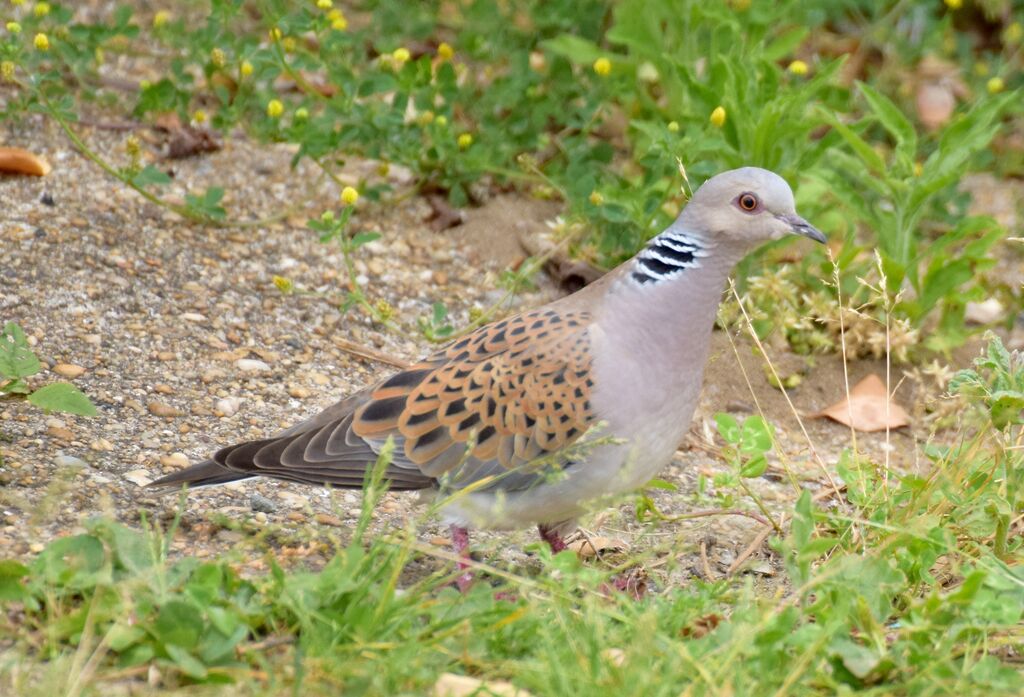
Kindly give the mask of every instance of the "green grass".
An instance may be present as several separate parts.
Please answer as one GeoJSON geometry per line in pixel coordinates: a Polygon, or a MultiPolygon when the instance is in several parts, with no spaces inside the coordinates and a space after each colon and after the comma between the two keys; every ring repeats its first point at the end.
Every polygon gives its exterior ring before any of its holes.
{"type": "MultiPolygon", "coordinates": [[[[804,490],[783,533],[768,540],[785,567],[786,583],[769,594],[758,590],[751,577],[673,587],[672,554],[651,575],[652,590],[641,601],[607,589],[613,569],[602,563],[583,563],[570,551],[554,556],[538,547],[539,570],[526,572],[480,565],[481,580],[463,597],[450,584],[456,572],[448,557],[430,573],[412,569],[423,556],[443,556],[417,540],[415,525],[378,538],[365,534],[381,491],[378,478],[368,481],[362,514],[349,542],[338,545],[322,571],[282,570],[267,553],[268,575],[241,574],[237,558],[217,562],[167,558],[175,532],[144,525],[140,532],[103,519],[91,522],[86,533],[55,540],[30,563],[0,562],[5,648],[0,663],[0,691],[17,695],[102,694],[117,681],[153,679],[153,689],[204,693],[197,686],[231,686],[232,694],[424,694],[446,672],[510,682],[537,695],[616,694],[883,694],[887,695],[1016,694],[1024,688],[1020,649],[1024,636],[1024,537],[1019,533],[1024,505],[1023,364],[993,339],[987,355],[957,377],[970,427],[950,447],[929,446],[927,475],[898,474],[848,449],[837,466],[846,492],[817,502],[804,490]]],[[[724,422],[720,426],[746,456],[736,461],[742,472],[764,455],[765,425],[724,422]]],[[[655,566],[657,552],[627,558],[623,567],[655,566]]]]}

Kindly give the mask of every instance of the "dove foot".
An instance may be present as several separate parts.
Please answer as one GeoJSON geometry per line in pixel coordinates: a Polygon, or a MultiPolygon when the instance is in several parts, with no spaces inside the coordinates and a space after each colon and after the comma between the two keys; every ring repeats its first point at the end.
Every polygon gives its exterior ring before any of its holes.
{"type": "MultiPolygon", "coordinates": [[[[454,550],[459,557],[466,560],[470,559],[469,544],[469,532],[468,528],[453,524],[449,527],[454,550]]],[[[473,572],[469,570],[471,565],[466,561],[458,561],[458,567],[461,573],[455,580],[455,584],[461,593],[465,594],[471,586],[475,578],[473,572]]]]}
{"type": "Polygon", "coordinates": [[[568,548],[563,538],[555,528],[540,524],[538,530],[540,536],[549,546],[554,555],[568,548]]]}
{"type": "Polygon", "coordinates": [[[626,594],[634,600],[640,600],[645,597],[648,587],[646,571],[642,568],[638,567],[634,568],[613,576],[609,583],[603,584],[601,590],[607,595],[617,592],[626,594]]]}

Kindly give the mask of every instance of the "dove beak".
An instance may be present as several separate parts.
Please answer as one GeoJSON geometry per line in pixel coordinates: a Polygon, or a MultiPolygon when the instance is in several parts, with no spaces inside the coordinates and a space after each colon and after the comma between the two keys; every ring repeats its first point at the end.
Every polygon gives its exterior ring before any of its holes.
{"type": "Polygon", "coordinates": [[[809,238],[823,244],[827,242],[827,238],[822,232],[798,215],[794,214],[776,216],[782,221],[789,225],[793,233],[809,238]]]}

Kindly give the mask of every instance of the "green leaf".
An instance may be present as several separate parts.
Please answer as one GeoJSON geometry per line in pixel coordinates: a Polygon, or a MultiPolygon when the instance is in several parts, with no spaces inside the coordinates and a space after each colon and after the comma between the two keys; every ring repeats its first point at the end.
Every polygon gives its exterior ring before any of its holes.
{"type": "Polygon", "coordinates": [[[754,478],[759,477],[766,471],[768,464],[767,460],[763,454],[757,454],[745,463],[743,465],[740,470],[740,476],[746,478],[754,478]]]}
{"type": "Polygon", "coordinates": [[[592,42],[571,34],[563,34],[553,39],[544,41],[540,44],[544,49],[565,57],[574,63],[581,65],[589,65],[599,58],[607,55],[608,53],[592,42]]]}
{"type": "Polygon", "coordinates": [[[715,420],[719,433],[725,441],[731,444],[739,444],[741,441],[741,429],[736,419],[732,416],[726,413],[715,413],[715,420]]]}
{"type": "Polygon", "coordinates": [[[30,573],[28,567],[14,560],[0,560],[0,601],[22,601],[28,596],[28,592],[21,580],[30,573]]]}
{"type": "Polygon", "coordinates": [[[742,428],[741,440],[742,444],[741,449],[746,452],[766,452],[772,449],[773,443],[773,429],[759,414],[745,418],[742,428]]]}
{"type": "Polygon", "coordinates": [[[195,647],[199,640],[204,623],[199,610],[191,604],[180,600],[170,600],[162,607],[153,625],[152,630],[157,639],[161,641],[166,647],[173,645],[189,650],[195,647]]]}
{"type": "Polygon", "coordinates": [[[0,334],[0,374],[3,378],[14,379],[26,377],[36,374],[41,370],[41,365],[28,344],[26,336],[21,328],[15,322],[7,322],[0,334]]]}
{"type": "Polygon", "coordinates": [[[879,120],[885,129],[891,133],[902,151],[912,157],[917,148],[917,134],[911,122],[890,99],[865,83],[858,82],[858,87],[868,103],[873,113],[879,120]]]}
{"type": "Polygon", "coordinates": [[[177,667],[183,672],[190,677],[197,680],[201,680],[207,677],[208,671],[207,667],[198,659],[185,649],[173,644],[165,646],[168,655],[177,667]]]}
{"type": "Polygon", "coordinates": [[[990,410],[993,425],[1001,429],[1009,425],[1024,423],[1024,392],[997,391],[992,396],[990,410]]]}
{"type": "Polygon", "coordinates": [[[849,127],[842,123],[830,113],[821,110],[823,116],[849,145],[864,164],[876,175],[880,175],[886,173],[886,166],[880,155],[865,141],[849,127]]]}
{"type": "Polygon", "coordinates": [[[98,412],[86,395],[73,385],[63,382],[57,382],[45,386],[37,390],[28,396],[28,401],[34,405],[48,411],[56,411],[94,417],[98,412]]]}
{"type": "Polygon", "coordinates": [[[172,180],[165,172],[151,165],[148,165],[132,177],[132,183],[136,186],[144,189],[152,185],[157,185],[162,186],[170,184],[172,180]]]}
{"type": "Polygon", "coordinates": [[[226,217],[226,211],[220,204],[224,194],[224,189],[220,187],[209,187],[201,197],[193,194],[186,194],[186,206],[194,212],[209,218],[220,220],[226,217]]]}
{"type": "Polygon", "coordinates": [[[777,61],[793,53],[796,48],[801,44],[810,32],[809,28],[802,26],[797,26],[785,31],[772,41],[764,48],[763,53],[764,58],[770,61],[777,61]]]}
{"type": "Polygon", "coordinates": [[[362,232],[356,234],[351,238],[350,245],[352,249],[355,249],[378,239],[382,236],[378,233],[372,232],[362,232]]]}
{"type": "Polygon", "coordinates": [[[110,576],[104,572],[106,557],[102,542],[94,536],[82,534],[60,538],[47,546],[31,564],[32,580],[60,587],[75,589],[90,589],[110,576]]]}

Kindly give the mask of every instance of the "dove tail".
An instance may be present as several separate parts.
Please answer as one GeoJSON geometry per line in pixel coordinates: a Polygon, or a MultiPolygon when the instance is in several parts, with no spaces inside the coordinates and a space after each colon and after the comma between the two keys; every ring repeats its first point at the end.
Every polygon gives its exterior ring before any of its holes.
{"type": "Polygon", "coordinates": [[[182,484],[187,484],[191,488],[217,485],[253,477],[253,474],[229,469],[212,460],[206,461],[162,477],[148,484],[146,488],[155,488],[167,490],[175,490],[180,488],[182,484]]]}

